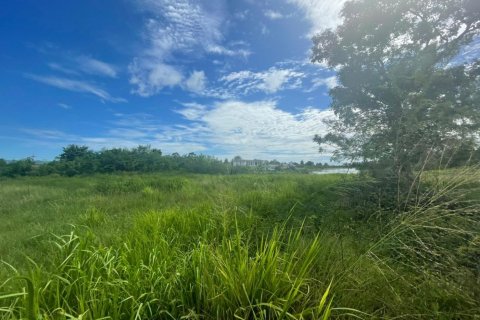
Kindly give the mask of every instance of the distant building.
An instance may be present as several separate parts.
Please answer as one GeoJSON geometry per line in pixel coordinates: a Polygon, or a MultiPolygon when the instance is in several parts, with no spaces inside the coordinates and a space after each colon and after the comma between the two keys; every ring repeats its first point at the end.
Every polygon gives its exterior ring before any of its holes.
{"type": "Polygon", "coordinates": [[[249,160],[243,159],[239,156],[236,156],[232,161],[232,165],[235,166],[244,166],[251,167],[260,166],[268,164],[268,161],[264,160],[257,160],[259,159],[249,160]]]}

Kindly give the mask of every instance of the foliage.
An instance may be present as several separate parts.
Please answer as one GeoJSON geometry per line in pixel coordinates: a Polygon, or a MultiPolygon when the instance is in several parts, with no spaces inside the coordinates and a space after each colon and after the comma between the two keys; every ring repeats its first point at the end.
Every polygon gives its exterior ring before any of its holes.
{"type": "Polygon", "coordinates": [[[10,177],[21,176],[25,176],[29,174],[33,171],[35,162],[32,158],[27,158],[21,160],[13,161],[7,164],[5,161],[1,162],[0,163],[0,174],[4,176],[10,177]]]}
{"type": "MultiPolygon", "coordinates": [[[[223,319],[287,319],[320,318],[327,319],[330,312],[330,298],[328,294],[328,285],[319,285],[309,276],[315,267],[315,262],[322,249],[319,238],[307,241],[301,240],[301,230],[294,234],[285,234],[284,230],[274,230],[272,236],[255,244],[238,229],[223,230],[224,234],[218,234],[222,220],[207,218],[197,213],[170,212],[151,212],[138,217],[133,230],[126,236],[124,245],[117,248],[99,247],[91,237],[80,237],[75,234],[59,237],[54,241],[59,251],[52,262],[55,266],[47,273],[40,269],[34,270],[31,276],[34,286],[34,292],[39,292],[34,305],[44,319],[52,319],[71,314],[84,319],[96,319],[109,316],[115,319],[190,318],[223,319]],[[183,234],[189,233],[190,237],[180,237],[168,230],[174,230],[183,234]]],[[[10,308],[12,316],[20,318],[33,307],[18,299],[10,308]]],[[[236,222],[230,221],[234,227],[236,222]]]]}
{"type": "MultiPolygon", "coordinates": [[[[337,70],[339,85],[330,91],[332,99],[331,106],[338,118],[329,122],[331,132],[324,136],[316,136],[314,140],[321,145],[332,144],[336,146],[335,156],[353,161],[363,160],[377,177],[392,177],[400,182],[403,191],[410,186],[415,171],[434,158],[437,163],[443,159],[453,157],[457,148],[472,151],[478,148],[478,133],[480,129],[480,61],[466,58],[460,54],[465,47],[477,40],[480,33],[480,2],[472,0],[361,0],[347,2],[342,12],[343,23],[334,30],[327,30],[313,38],[313,48],[312,61],[325,63],[331,68],[337,70]]],[[[463,162],[467,158],[464,154],[457,162],[463,162]]]]}
{"type": "Polygon", "coordinates": [[[59,155],[55,161],[44,163],[36,163],[30,158],[9,163],[0,162],[0,176],[9,176],[40,175],[59,174],[64,176],[87,175],[85,174],[124,172],[169,172],[167,171],[219,174],[231,173],[231,166],[228,162],[224,162],[211,156],[191,154],[181,156],[180,154],[162,155],[161,150],[153,148],[149,146],[140,146],[130,149],[119,148],[105,149],[96,152],[91,150],[86,146],[70,145],[62,149],[64,151],[59,155]]]}

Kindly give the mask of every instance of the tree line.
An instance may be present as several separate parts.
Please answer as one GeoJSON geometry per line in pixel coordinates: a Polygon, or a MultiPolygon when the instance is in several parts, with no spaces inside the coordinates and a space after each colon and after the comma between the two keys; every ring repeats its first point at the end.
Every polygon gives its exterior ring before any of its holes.
{"type": "Polygon", "coordinates": [[[153,148],[149,146],[139,146],[131,149],[123,148],[118,148],[104,149],[100,151],[93,151],[86,146],[72,145],[63,148],[63,152],[53,161],[42,163],[35,162],[33,158],[28,158],[10,162],[0,159],[0,176],[7,176],[43,175],[58,174],[64,176],[70,176],[100,173],[129,172],[152,172],[171,171],[205,173],[217,174],[220,173],[230,173],[232,169],[229,163],[207,155],[198,155],[194,153],[183,155],[176,153],[169,155],[163,155],[161,150],[153,148]]]}
{"type": "Polygon", "coordinates": [[[86,175],[100,173],[133,172],[147,173],[152,172],[175,172],[217,174],[233,174],[255,172],[270,170],[310,170],[330,167],[330,164],[315,163],[311,161],[285,164],[275,160],[270,161],[263,166],[252,167],[240,166],[233,166],[229,159],[221,160],[212,156],[190,153],[183,155],[176,153],[164,155],[161,150],[147,146],[140,146],[133,148],[114,148],[97,151],[92,150],[87,147],[72,144],[64,147],[62,153],[51,162],[37,162],[32,157],[15,161],[7,161],[0,158],[0,176],[10,177],[31,175],[42,176],[54,174],[66,176],[86,175]]]}

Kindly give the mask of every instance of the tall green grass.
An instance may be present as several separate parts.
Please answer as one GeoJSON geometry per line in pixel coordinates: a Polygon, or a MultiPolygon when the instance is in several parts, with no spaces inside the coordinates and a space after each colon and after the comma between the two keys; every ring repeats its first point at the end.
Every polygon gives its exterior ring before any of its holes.
{"type": "Polygon", "coordinates": [[[361,204],[364,180],[350,176],[264,175],[225,176],[199,176],[119,175],[68,178],[51,177],[4,180],[0,185],[0,217],[5,223],[0,227],[0,319],[281,319],[363,318],[368,319],[474,319],[480,312],[480,240],[480,207],[478,202],[480,170],[466,169],[423,173],[422,188],[411,190],[411,207],[403,212],[386,211],[379,206],[361,204]]]}
{"type": "MultiPolygon", "coordinates": [[[[327,319],[331,311],[331,298],[329,294],[329,283],[322,283],[312,277],[316,267],[315,263],[321,256],[324,249],[319,236],[307,240],[302,237],[302,229],[287,231],[285,226],[275,228],[268,234],[258,238],[246,228],[242,230],[234,216],[228,215],[210,217],[198,212],[182,212],[172,210],[163,212],[151,212],[138,216],[132,229],[115,248],[102,246],[88,229],[81,236],[74,233],[56,238],[53,244],[56,248],[56,255],[49,265],[43,266],[34,264],[28,277],[32,281],[33,291],[2,297],[7,306],[2,311],[10,318],[32,318],[28,315],[33,312],[44,319],[70,318],[97,319],[107,317],[114,319],[276,319],[327,319]],[[32,307],[30,299],[35,299],[32,307]]],[[[250,220],[253,225],[254,218],[246,218],[244,222],[250,220]]]]}

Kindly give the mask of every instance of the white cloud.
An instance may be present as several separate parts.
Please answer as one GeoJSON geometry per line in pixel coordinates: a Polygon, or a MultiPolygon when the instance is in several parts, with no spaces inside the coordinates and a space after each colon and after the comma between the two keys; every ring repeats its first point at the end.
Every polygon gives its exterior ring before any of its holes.
{"type": "Polygon", "coordinates": [[[186,119],[191,121],[200,119],[207,109],[206,106],[196,103],[184,103],[183,106],[186,107],[179,110],[174,111],[180,114],[186,119]]]}
{"type": "Polygon", "coordinates": [[[62,108],[67,110],[73,108],[69,105],[64,103],[58,103],[57,105],[62,108]]]}
{"type": "Polygon", "coordinates": [[[51,69],[57,71],[73,76],[77,76],[81,74],[86,74],[100,76],[104,76],[114,78],[116,78],[118,73],[117,68],[111,64],[90,57],[84,56],[79,56],[75,57],[70,57],[66,58],[64,62],[67,66],[67,67],[57,62],[51,62],[47,64],[51,69]]]}
{"type": "Polygon", "coordinates": [[[254,72],[245,70],[231,73],[220,78],[220,81],[225,83],[228,90],[241,94],[247,94],[256,91],[262,91],[269,94],[278,92],[280,90],[297,88],[301,86],[302,81],[301,79],[305,76],[304,73],[296,71],[293,69],[280,69],[273,67],[265,71],[259,72],[254,72]]]}
{"type": "Polygon", "coordinates": [[[266,17],[272,20],[275,20],[284,18],[284,15],[281,13],[277,11],[271,10],[268,10],[264,11],[265,18],[266,17]]]}
{"type": "MultiPolygon", "coordinates": [[[[333,116],[333,112],[329,110],[321,110],[313,108],[307,108],[296,115],[279,109],[274,101],[262,101],[250,103],[238,101],[226,101],[217,103],[210,109],[193,104],[187,105],[180,113],[190,120],[195,120],[198,126],[191,125],[190,128],[198,128],[197,139],[217,148],[222,153],[217,156],[230,157],[239,154],[247,158],[251,158],[288,160],[315,159],[319,158],[318,147],[312,140],[314,135],[327,133],[327,127],[322,121],[333,116]]],[[[169,132],[174,136],[176,132],[169,132]]]]}
{"type": "Polygon", "coordinates": [[[51,62],[51,63],[46,64],[53,70],[58,71],[69,75],[73,75],[74,76],[79,75],[79,72],[65,67],[58,63],[51,62]]]}
{"type": "Polygon", "coordinates": [[[78,68],[84,72],[90,74],[110,77],[114,78],[117,77],[117,68],[112,65],[102,61],[85,56],[81,56],[76,59],[76,61],[78,64],[78,68]]]}
{"type": "Polygon", "coordinates": [[[322,31],[328,28],[334,28],[341,23],[341,19],[340,14],[342,8],[344,4],[347,0],[334,0],[336,1],[328,0],[289,0],[287,1],[297,6],[304,14],[307,20],[309,20],[311,24],[311,28],[309,36],[322,31]]]}
{"type": "Polygon", "coordinates": [[[261,33],[263,35],[268,35],[270,32],[268,28],[267,29],[266,25],[262,24],[261,33]]]}
{"type": "Polygon", "coordinates": [[[248,17],[249,11],[250,10],[245,10],[243,11],[239,11],[234,14],[234,17],[239,20],[244,20],[248,17]]]}
{"type": "Polygon", "coordinates": [[[281,89],[284,84],[289,81],[289,77],[295,77],[299,76],[300,77],[299,73],[292,72],[291,70],[273,70],[273,71],[265,74],[263,79],[263,83],[258,86],[258,88],[268,93],[274,93],[281,89]]]}
{"type": "Polygon", "coordinates": [[[86,145],[95,149],[118,147],[134,147],[140,144],[159,148],[166,153],[178,152],[182,154],[191,152],[212,154],[221,158],[232,158],[237,154],[245,158],[276,159],[281,161],[322,160],[330,154],[318,154],[318,145],[312,141],[315,134],[326,134],[328,129],[323,120],[333,117],[333,111],[313,108],[306,108],[296,113],[287,112],[279,108],[274,101],[243,102],[236,100],[213,103],[210,107],[194,103],[185,103],[181,109],[176,111],[189,121],[185,124],[166,125],[149,114],[115,114],[115,118],[102,134],[86,136],[76,135],[53,130],[23,129],[22,132],[40,143],[46,143],[60,147],[72,143],[86,145]]]}
{"type": "Polygon", "coordinates": [[[159,63],[153,63],[149,68],[145,68],[146,64],[144,63],[143,67],[138,65],[138,64],[135,60],[129,67],[129,71],[131,72],[130,83],[137,88],[132,91],[143,97],[147,97],[157,93],[165,87],[172,87],[181,84],[183,77],[182,73],[172,66],[158,62],[159,63]]]}
{"type": "Polygon", "coordinates": [[[185,82],[185,86],[187,90],[197,93],[202,93],[205,89],[207,80],[204,72],[202,71],[194,71],[190,76],[185,82]]]}
{"type": "Polygon", "coordinates": [[[90,83],[83,81],[53,76],[40,76],[36,75],[26,74],[26,77],[36,81],[42,83],[65,90],[77,92],[83,92],[91,94],[96,96],[106,101],[118,103],[119,102],[126,102],[126,100],[122,98],[113,97],[106,91],[90,83]]]}
{"type": "Polygon", "coordinates": [[[131,74],[131,82],[135,87],[133,91],[143,96],[150,96],[157,93],[167,86],[181,85],[182,72],[173,66],[175,59],[180,55],[186,56],[190,59],[202,54],[209,54],[247,57],[251,52],[240,47],[229,48],[222,45],[223,40],[222,27],[224,23],[223,1],[217,0],[206,2],[195,0],[137,0],[138,5],[150,16],[145,25],[144,34],[145,46],[131,64],[129,69],[131,74]],[[165,70],[168,74],[166,81],[161,80],[157,70],[165,70]]]}
{"type": "Polygon", "coordinates": [[[332,89],[338,86],[338,80],[336,76],[330,76],[332,77],[322,78],[314,78],[312,81],[313,85],[311,89],[307,91],[312,91],[317,88],[323,86],[327,87],[328,89],[332,89]]]}

